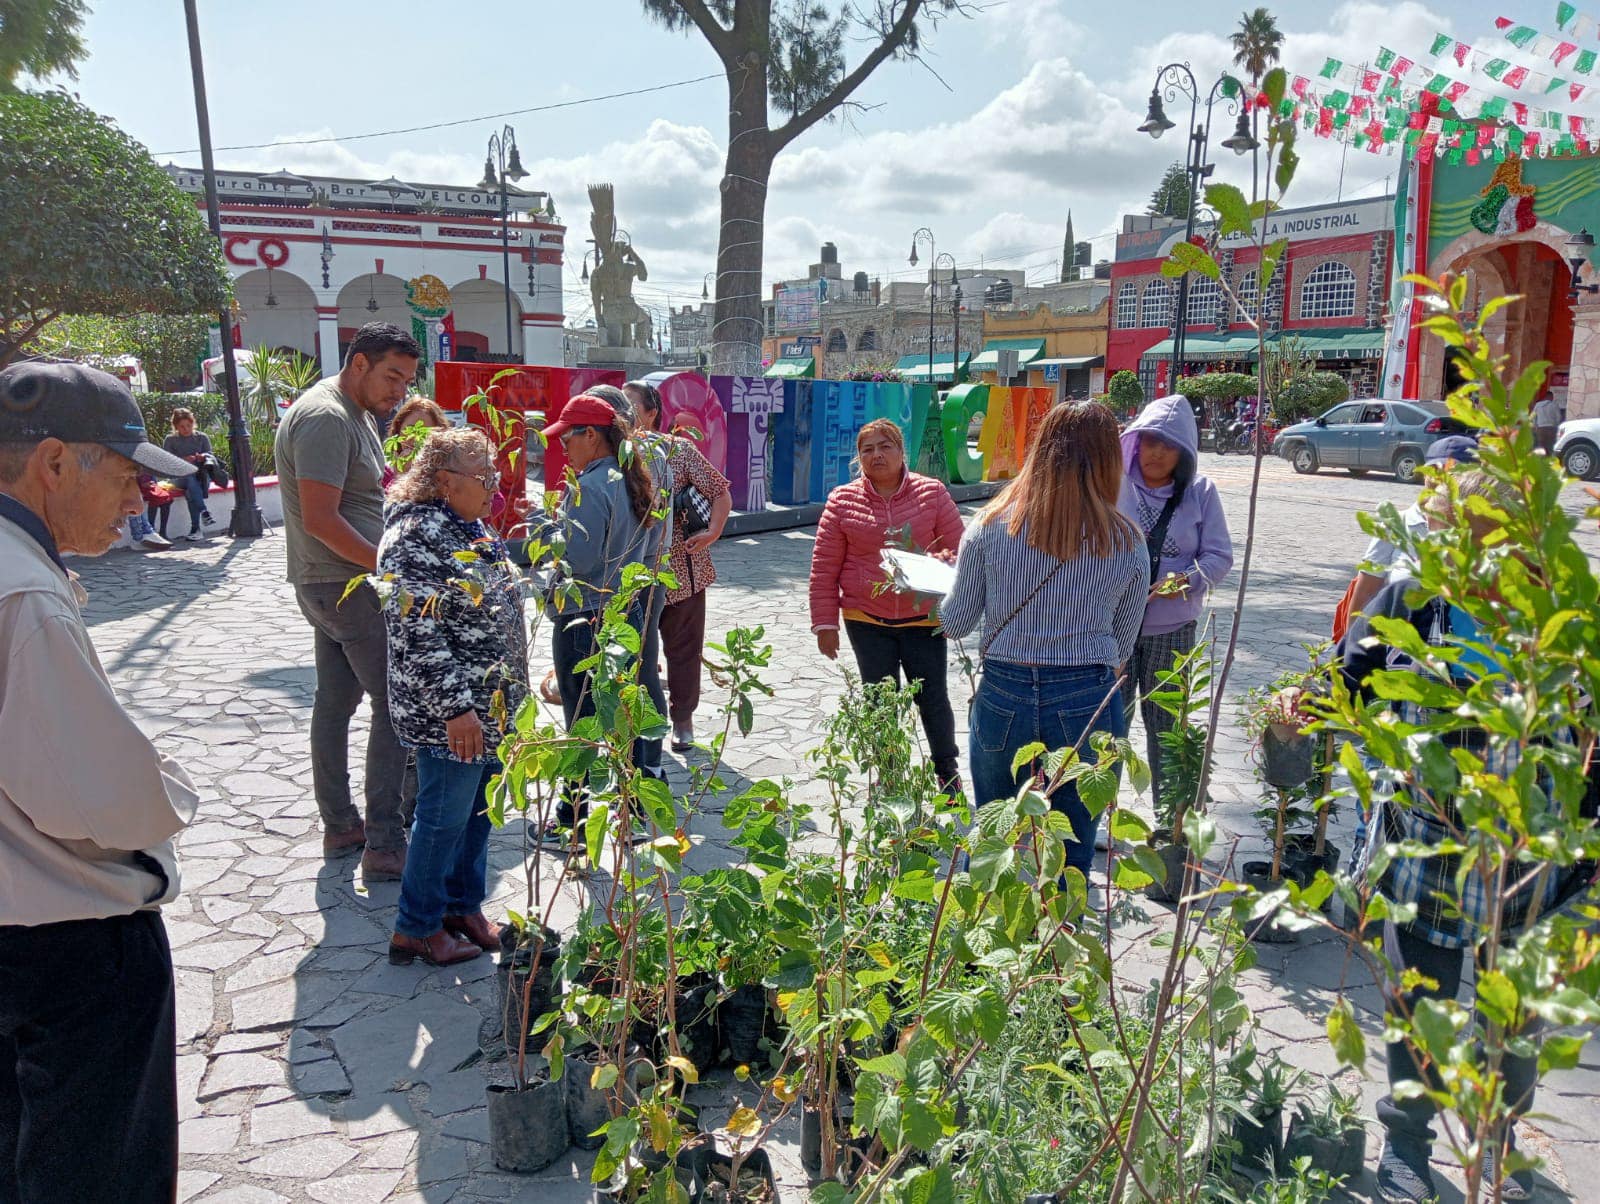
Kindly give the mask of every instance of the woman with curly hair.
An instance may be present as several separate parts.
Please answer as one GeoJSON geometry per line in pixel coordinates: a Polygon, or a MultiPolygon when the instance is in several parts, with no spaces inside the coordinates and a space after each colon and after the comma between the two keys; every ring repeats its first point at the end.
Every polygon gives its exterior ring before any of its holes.
{"type": "Polygon", "coordinates": [[[385,593],[390,714],[397,737],[416,757],[418,788],[389,958],[392,963],[445,965],[473,958],[498,946],[497,929],[483,916],[489,824],[485,791],[500,766],[501,716],[514,715],[527,694],[527,652],[520,576],[507,559],[506,550],[485,522],[498,482],[492,446],[482,431],[466,428],[433,431],[389,491],[377,568],[390,587],[385,593]]]}

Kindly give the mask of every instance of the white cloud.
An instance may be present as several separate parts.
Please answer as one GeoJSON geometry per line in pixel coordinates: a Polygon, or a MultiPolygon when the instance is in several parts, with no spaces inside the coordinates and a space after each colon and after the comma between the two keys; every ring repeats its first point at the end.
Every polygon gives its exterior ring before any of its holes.
{"type": "MultiPolygon", "coordinates": [[[[819,128],[779,157],[773,172],[766,224],[766,276],[768,281],[803,274],[824,240],[836,242],[844,272],[909,277],[918,273],[905,262],[911,230],[927,224],[963,265],[1010,256],[1008,265],[1057,257],[1069,208],[1079,239],[1095,239],[1096,257],[1109,256],[1121,214],[1141,211],[1163,169],[1185,152],[1181,127],[1157,143],[1138,133],[1153,77],[1161,64],[1187,60],[1204,81],[1231,67],[1232,50],[1223,32],[1175,30],[1124,50],[1114,62],[1087,58],[1070,0],[1015,0],[984,8],[967,29],[950,21],[931,40],[935,66],[946,76],[997,80],[984,99],[963,116],[924,122],[903,108],[863,114],[856,125],[819,128]]],[[[525,160],[531,187],[551,190],[570,229],[567,257],[575,275],[587,230],[587,184],[603,180],[616,185],[619,218],[650,266],[649,299],[698,300],[701,278],[715,266],[723,156],[722,122],[714,116],[704,126],[655,120],[581,156],[525,160]]],[[[1313,77],[1328,56],[1359,62],[1379,42],[1420,57],[1437,31],[1454,32],[1445,11],[1418,1],[1350,0],[1333,8],[1320,28],[1297,28],[1285,21],[1284,66],[1313,77]]],[[[482,165],[453,155],[379,154],[378,144],[323,145],[224,155],[224,164],[447,182],[476,180],[482,165]]],[[[1302,168],[1286,201],[1301,206],[1335,198],[1344,157],[1344,195],[1373,195],[1399,163],[1307,136],[1301,138],[1302,168]]],[[[1217,148],[1233,119],[1220,109],[1213,114],[1212,156],[1218,179],[1250,186],[1250,164],[1217,148]]],[[[1169,110],[1182,127],[1188,119],[1186,102],[1169,110]]]]}

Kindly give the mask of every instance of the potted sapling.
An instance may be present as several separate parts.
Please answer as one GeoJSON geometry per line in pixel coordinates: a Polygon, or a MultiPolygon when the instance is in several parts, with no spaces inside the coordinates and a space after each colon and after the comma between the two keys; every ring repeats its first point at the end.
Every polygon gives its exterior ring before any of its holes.
{"type": "Polygon", "coordinates": [[[1284,1158],[1292,1164],[1298,1158],[1310,1158],[1312,1166],[1349,1181],[1360,1176],[1365,1163],[1366,1133],[1360,1096],[1354,1092],[1346,1093],[1331,1085],[1323,1107],[1313,1107],[1303,1101],[1297,1105],[1284,1144],[1284,1158]]]}
{"type": "Polygon", "coordinates": [[[1283,1111],[1293,1089],[1302,1076],[1302,1072],[1284,1063],[1276,1051],[1262,1058],[1248,1045],[1240,1054],[1241,1076],[1247,1088],[1245,1113],[1234,1120],[1233,1135],[1240,1148],[1239,1157],[1241,1162],[1252,1169],[1266,1169],[1269,1173],[1286,1164],[1283,1158],[1283,1111]],[[1258,1068],[1250,1069],[1250,1061],[1259,1061],[1258,1068]]]}
{"type": "Polygon", "coordinates": [[[1169,716],[1172,724],[1158,736],[1160,760],[1154,785],[1156,827],[1147,841],[1161,862],[1162,876],[1145,887],[1147,895],[1158,902],[1177,903],[1182,896],[1189,861],[1183,820],[1190,809],[1204,813],[1207,800],[1200,797],[1207,739],[1206,724],[1196,721],[1204,716],[1210,704],[1211,668],[1209,640],[1201,640],[1192,650],[1177,655],[1170,669],[1157,674],[1158,687],[1150,696],[1150,701],[1169,716]]]}

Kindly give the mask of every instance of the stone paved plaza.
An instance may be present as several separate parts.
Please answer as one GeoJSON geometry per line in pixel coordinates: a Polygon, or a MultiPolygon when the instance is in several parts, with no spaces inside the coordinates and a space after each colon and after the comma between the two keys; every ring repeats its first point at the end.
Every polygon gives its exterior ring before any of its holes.
{"type": "MultiPolygon", "coordinates": [[[[383,957],[397,885],[362,883],[354,858],[324,864],[309,775],[307,731],[312,694],[311,638],[283,578],[282,536],[80,561],[93,637],[120,695],[161,747],[182,760],[203,790],[200,815],[182,837],[184,895],[166,913],[177,967],[183,1178],[179,1197],[223,1203],[529,1200],[560,1203],[590,1199],[587,1157],[574,1151],[536,1178],[496,1173],[489,1158],[483,1088],[504,1068],[478,1052],[494,1006],[494,963],[486,956],[457,969],[392,968],[383,957]]],[[[1414,491],[1385,477],[1296,477],[1282,461],[1265,462],[1256,561],[1232,695],[1296,662],[1300,643],[1325,636],[1331,610],[1365,544],[1353,514],[1388,500],[1403,508],[1414,491]]],[[[807,792],[804,750],[813,745],[844,683],[838,668],[817,655],[806,621],[805,584],[812,531],[798,530],[724,542],[715,552],[722,580],[711,595],[711,638],[733,624],[763,624],[777,651],[768,679],[777,695],[759,709],[754,736],[729,742],[729,778],[791,777],[807,792]]],[[[1269,1041],[1310,1070],[1332,1069],[1321,1022],[1337,993],[1352,998],[1378,1048],[1377,995],[1364,968],[1337,940],[1325,939],[1289,950],[1269,946],[1246,986],[1269,1041]]],[[[1600,1164],[1600,1058],[1590,1049],[1580,1070],[1554,1077],[1530,1142],[1553,1157],[1540,1199],[1597,1199],[1600,1164]]],[[[1216,858],[1260,849],[1245,743],[1228,702],[1214,812],[1226,834],[1216,858]]],[[[520,833],[508,829],[493,837],[491,919],[519,895],[520,833]]],[[[1205,469],[1220,484],[1241,553],[1249,461],[1206,457],[1205,469]]],[[[1167,915],[1154,907],[1148,919],[1128,918],[1120,935],[1136,948],[1118,967],[1134,986],[1151,977],[1136,941],[1167,915]]],[[[790,1126],[775,1147],[787,1201],[805,1198],[790,1126]]],[[[701,817],[694,833],[700,865],[721,855],[715,818],[701,817]]],[[[726,1117],[728,1089],[706,1088],[703,1122],[726,1117]]],[[[1219,631],[1229,623],[1236,576],[1214,598],[1219,631]]],[[[1373,1059],[1363,1091],[1374,1099],[1382,1061],[1373,1059]]],[[[702,735],[719,697],[708,681],[702,735]]],[[[961,716],[965,684],[951,681],[961,716]]],[[[1347,820],[1335,837],[1348,848],[1347,820]]]]}

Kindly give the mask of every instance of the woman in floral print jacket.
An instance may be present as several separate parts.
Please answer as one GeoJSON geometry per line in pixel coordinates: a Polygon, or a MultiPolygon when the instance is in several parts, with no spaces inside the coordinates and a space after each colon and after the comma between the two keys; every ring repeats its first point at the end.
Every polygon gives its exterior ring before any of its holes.
{"type": "Polygon", "coordinates": [[[418,957],[435,966],[467,960],[498,946],[497,932],[480,910],[486,894],[487,784],[500,767],[497,755],[504,719],[515,715],[527,693],[527,652],[521,580],[486,523],[498,484],[492,447],[483,432],[471,427],[431,432],[410,468],[391,485],[377,567],[385,584],[390,711],[398,739],[417,755],[418,791],[389,960],[408,965],[418,957]]]}

